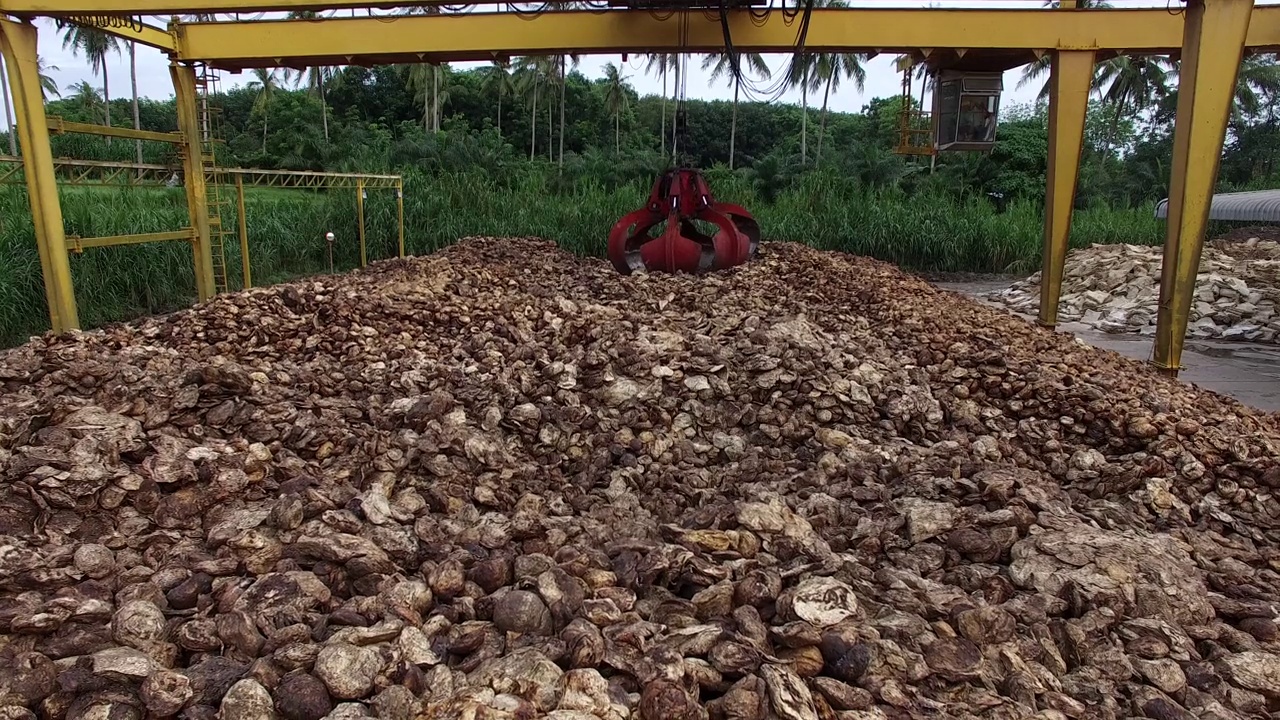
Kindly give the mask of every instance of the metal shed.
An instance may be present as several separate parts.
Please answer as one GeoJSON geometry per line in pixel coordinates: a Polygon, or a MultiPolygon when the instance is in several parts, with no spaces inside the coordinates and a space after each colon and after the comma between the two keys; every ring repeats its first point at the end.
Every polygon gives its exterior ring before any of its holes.
{"type": "MultiPolygon", "coordinates": [[[[1280,223],[1280,189],[1216,194],[1212,198],[1209,220],[1214,220],[1280,223]]],[[[1158,218],[1167,218],[1168,202],[1167,198],[1157,204],[1154,215],[1158,218]]]]}

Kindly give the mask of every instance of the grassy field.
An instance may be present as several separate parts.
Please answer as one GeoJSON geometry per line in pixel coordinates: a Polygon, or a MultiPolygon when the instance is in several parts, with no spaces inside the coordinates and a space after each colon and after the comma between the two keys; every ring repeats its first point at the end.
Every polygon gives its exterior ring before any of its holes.
{"type": "MultiPolygon", "coordinates": [[[[710,178],[718,197],[748,206],[760,221],[766,240],[794,240],[825,248],[872,256],[918,271],[1029,273],[1039,265],[1043,211],[1035,204],[1014,202],[1001,214],[983,199],[960,204],[944,199],[908,198],[896,193],[870,194],[851,184],[811,175],[767,204],[745,178],[729,174],[710,178]]],[[[406,247],[409,254],[424,254],[466,235],[541,236],[579,254],[603,254],[608,229],[625,213],[641,205],[649,188],[639,185],[611,189],[587,183],[553,192],[546,177],[530,174],[495,182],[475,175],[406,178],[405,205],[406,247]]],[[[246,203],[254,284],[260,285],[328,271],[324,233],[335,232],[335,271],[358,266],[355,191],[246,189],[246,203]]],[[[89,249],[71,260],[82,324],[87,327],[183,307],[194,298],[191,251],[185,242],[89,249]]],[[[0,343],[12,345],[47,329],[41,275],[24,188],[6,187],[0,189],[0,343]]],[[[67,234],[85,237],[171,230],[189,224],[181,188],[64,188],[62,204],[67,234]]],[[[1076,213],[1071,244],[1159,242],[1163,227],[1148,207],[1134,210],[1089,210],[1076,213]]],[[[365,205],[369,260],[391,257],[396,253],[396,210],[394,190],[370,190],[365,205]]],[[[239,249],[233,235],[225,252],[232,286],[239,286],[239,249]]],[[[234,229],[234,212],[224,220],[234,229]]]]}

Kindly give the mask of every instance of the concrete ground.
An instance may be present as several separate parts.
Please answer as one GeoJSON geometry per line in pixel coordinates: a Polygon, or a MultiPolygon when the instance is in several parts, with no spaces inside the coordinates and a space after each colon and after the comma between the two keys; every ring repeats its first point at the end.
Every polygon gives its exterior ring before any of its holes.
{"type": "MultiPolygon", "coordinates": [[[[1241,342],[1229,342],[1187,339],[1182,358],[1183,370],[1178,377],[1185,382],[1235,398],[1244,404],[1269,412],[1280,411],[1280,346],[1241,342]]],[[[1058,330],[1072,333],[1088,344],[1140,360],[1150,360],[1153,348],[1153,338],[1136,335],[1112,334],[1098,331],[1080,323],[1061,323],[1058,330]]],[[[975,281],[960,283],[938,282],[937,287],[972,296],[1008,287],[1006,282],[975,281]]],[[[1020,316],[1033,321],[1032,316],[1020,316]]]]}

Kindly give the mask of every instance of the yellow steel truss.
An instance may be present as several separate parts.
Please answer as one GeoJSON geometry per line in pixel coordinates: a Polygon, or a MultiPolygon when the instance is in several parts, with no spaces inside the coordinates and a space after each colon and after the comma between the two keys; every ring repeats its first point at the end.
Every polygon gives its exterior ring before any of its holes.
{"type": "Polygon", "coordinates": [[[176,144],[180,144],[184,141],[180,134],[140,130],[131,128],[106,126],[67,121],[59,117],[53,116],[47,119],[48,131],[53,134],[75,133],[143,140],[176,144]]]}
{"type": "MultiPolygon", "coordinates": [[[[144,185],[159,186],[174,182],[182,167],[162,164],[142,164],[127,162],[97,161],[64,158],[54,158],[54,170],[58,183],[68,185],[144,185]]],[[[0,185],[24,184],[22,158],[16,156],[0,155],[0,185]]]]}
{"type": "MultiPolygon", "coordinates": [[[[1087,76],[1095,59],[1116,53],[1178,54],[1182,59],[1168,228],[1155,363],[1164,370],[1176,372],[1231,95],[1243,50],[1280,51],[1280,6],[1253,6],[1253,0],[1171,0],[1175,6],[1132,9],[1081,9],[1068,0],[1055,9],[826,9],[813,11],[804,46],[811,51],[903,52],[917,57],[941,49],[958,53],[998,53],[1015,65],[1052,52],[1050,167],[1047,192],[1041,323],[1054,324],[1078,167],[1087,76]]],[[[534,17],[513,13],[444,12],[422,15],[170,24],[168,33],[104,19],[117,32],[133,33],[172,54],[188,187],[203,185],[205,174],[193,121],[195,97],[187,78],[191,62],[234,70],[255,67],[493,59],[525,54],[722,51],[726,43],[717,13],[696,11],[661,14],[630,10],[547,12],[534,17]]],[[[76,326],[55,184],[58,171],[49,152],[38,88],[34,83],[34,27],[0,20],[1,44],[13,80],[31,204],[55,329],[76,326]]],[[[356,0],[0,0],[0,12],[16,16],[113,16],[313,10],[382,6],[356,0]]],[[[794,20],[774,11],[761,20],[745,10],[729,10],[725,19],[737,50],[788,52],[796,47],[798,29],[794,20]]],[[[340,182],[254,172],[236,175],[242,184],[340,182]]],[[[207,243],[206,213],[192,197],[195,244],[207,243]]],[[[368,177],[351,177],[349,187],[376,187],[368,177]]],[[[440,4],[412,0],[396,6],[440,4]]],[[[206,265],[197,249],[197,267],[206,265]]]]}
{"type": "MultiPolygon", "coordinates": [[[[59,183],[72,186],[87,185],[130,185],[159,186],[175,184],[183,169],[181,165],[176,165],[55,158],[54,167],[59,183]]],[[[360,181],[366,189],[394,189],[400,187],[403,181],[400,175],[250,169],[246,168],[220,168],[217,174],[231,177],[225,184],[232,184],[237,177],[247,186],[260,187],[328,189],[343,188],[355,188],[360,181]]],[[[0,185],[24,185],[22,157],[0,155],[0,185]]],[[[212,173],[206,172],[206,182],[215,182],[212,173]]]]}
{"type": "MultiPolygon", "coordinates": [[[[236,194],[237,233],[241,256],[241,273],[243,288],[253,287],[244,196],[244,186],[303,189],[355,189],[358,193],[360,254],[362,266],[367,264],[363,204],[365,190],[395,190],[397,201],[397,235],[398,257],[404,257],[403,178],[398,175],[222,168],[215,173],[206,169],[206,185],[223,184],[233,186],[236,194]]],[[[59,183],[70,186],[172,186],[183,169],[182,165],[162,165],[56,158],[53,163],[59,183]]],[[[68,251],[78,254],[90,248],[172,241],[196,242],[198,235],[193,226],[173,231],[87,238],[67,235],[65,244],[68,251]]],[[[24,185],[22,158],[0,154],[0,185],[24,185]]]]}

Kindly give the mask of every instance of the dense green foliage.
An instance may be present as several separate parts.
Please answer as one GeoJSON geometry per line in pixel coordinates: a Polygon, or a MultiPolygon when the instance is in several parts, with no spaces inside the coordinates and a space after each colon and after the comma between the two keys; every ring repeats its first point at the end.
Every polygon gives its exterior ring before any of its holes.
{"type": "MultiPolygon", "coordinates": [[[[542,235],[578,252],[600,254],[609,228],[620,215],[640,205],[654,174],[668,165],[674,102],[653,96],[639,97],[616,67],[594,81],[573,70],[568,60],[561,88],[558,59],[524,59],[511,74],[496,66],[458,72],[446,66],[357,68],[299,73],[296,91],[274,72],[257,73],[252,82],[213,99],[224,143],[217,152],[222,166],[402,173],[406,178],[406,238],[410,253],[422,253],[469,234],[542,235]]],[[[877,97],[856,113],[829,112],[821,106],[689,100],[679,161],[705,167],[717,196],[744,204],[760,218],[766,239],[793,240],[877,257],[920,271],[1028,272],[1038,265],[1048,138],[1044,106],[1006,107],[992,153],[943,155],[935,165],[895,155],[902,99],[877,97]],[[735,170],[728,169],[732,126],[735,170]]],[[[1152,217],[1152,203],[1167,194],[1175,94],[1164,87],[1090,107],[1072,243],[1158,242],[1163,225],[1152,217]]],[[[255,284],[327,270],[323,233],[338,233],[337,270],[356,264],[354,193],[344,191],[250,191],[248,213],[255,284]]],[[[72,259],[83,323],[87,325],[183,306],[193,296],[189,247],[165,246],[96,249],[72,259]]],[[[40,275],[22,190],[0,189],[0,337],[9,342],[45,327],[40,275]]],[[[68,233],[89,236],[171,229],[187,224],[180,190],[67,188],[62,195],[68,233]]],[[[1221,190],[1275,186],[1280,142],[1272,85],[1256,86],[1261,102],[1239,102],[1223,154],[1221,190]]],[[[391,192],[371,191],[367,209],[371,259],[395,254],[395,204],[391,192]]],[[[70,135],[53,137],[54,155],[96,159],[132,160],[134,142],[70,135]]],[[[48,102],[48,113],[74,120],[101,122],[102,98],[81,85],[74,96],[48,102]]],[[[141,128],[172,131],[176,122],[173,101],[140,100],[138,110],[141,128]]],[[[174,162],[169,146],[142,143],[145,162],[174,162]]],[[[112,100],[112,117],[129,117],[130,101],[112,100]]],[[[238,250],[228,246],[226,259],[237,284],[238,250]]]]}

